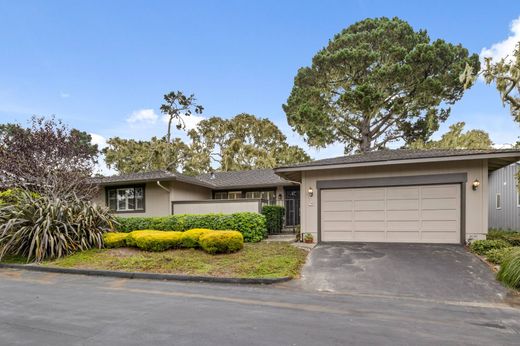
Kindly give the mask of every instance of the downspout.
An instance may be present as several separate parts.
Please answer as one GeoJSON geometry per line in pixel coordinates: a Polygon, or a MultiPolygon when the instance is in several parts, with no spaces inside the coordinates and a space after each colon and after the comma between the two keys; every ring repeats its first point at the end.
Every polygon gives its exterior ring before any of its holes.
{"type": "Polygon", "coordinates": [[[167,188],[160,183],[160,181],[156,181],[156,184],[161,188],[167,192],[169,193],[171,192],[170,189],[167,188]]]}
{"type": "Polygon", "coordinates": [[[170,212],[173,214],[173,208],[171,194],[171,190],[162,185],[160,181],[158,179],[156,182],[157,186],[164,190],[164,191],[168,192],[168,196],[170,212]]]}

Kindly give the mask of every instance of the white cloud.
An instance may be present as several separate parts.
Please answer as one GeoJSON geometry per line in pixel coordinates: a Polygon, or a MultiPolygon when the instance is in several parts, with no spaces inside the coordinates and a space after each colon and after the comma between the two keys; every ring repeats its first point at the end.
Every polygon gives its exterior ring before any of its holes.
{"type": "MultiPolygon", "coordinates": [[[[183,114],[181,117],[185,125],[187,131],[196,128],[199,122],[205,119],[205,117],[197,115],[193,115],[187,116],[183,114]]],[[[168,115],[164,114],[162,118],[163,123],[168,123],[168,115]]],[[[177,125],[180,122],[174,122],[173,126],[177,125]]]]}
{"type": "Polygon", "coordinates": [[[69,98],[70,96],[70,94],[62,91],[60,91],[60,97],[63,98],[69,98]]]}
{"type": "Polygon", "coordinates": [[[482,61],[486,57],[491,57],[495,61],[506,57],[507,56],[511,56],[516,46],[520,40],[520,16],[511,22],[510,27],[511,35],[504,40],[496,43],[492,44],[490,48],[484,48],[481,50],[480,57],[482,61]]]}
{"type": "MultiPolygon", "coordinates": [[[[103,154],[102,156],[101,154],[98,160],[98,163],[95,169],[95,173],[98,173],[106,176],[113,175],[117,173],[115,170],[111,169],[108,168],[105,162],[103,154]]],[[[108,146],[105,137],[101,135],[93,133],[90,133],[91,137],[91,143],[93,144],[97,144],[100,151],[102,149],[108,146]]]]}
{"type": "Polygon", "coordinates": [[[156,122],[159,117],[155,112],[153,109],[143,109],[132,112],[132,114],[125,120],[129,123],[138,123],[143,122],[153,124],[157,123],[156,122]]]}
{"type": "Polygon", "coordinates": [[[98,134],[92,133],[90,133],[91,137],[91,142],[92,144],[96,144],[98,145],[98,149],[102,149],[106,147],[107,145],[106,138],[98,134]]]}

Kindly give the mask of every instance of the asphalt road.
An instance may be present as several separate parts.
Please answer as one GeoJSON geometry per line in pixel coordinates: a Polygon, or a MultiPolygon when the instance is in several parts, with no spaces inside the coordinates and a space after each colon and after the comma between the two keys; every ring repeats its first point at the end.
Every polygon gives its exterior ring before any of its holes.
{"type": "Polygon", "coordinates": [[[0,273],[0,345],[265,345],[490,345],[518,345],[520,340],[520,309],[503,303],[482,302],[444,301],[389,295],[375,295],[356,292],[338,294],[302,291],[285,284],[274,286],[245,286],[129,280],[31,272],[2,269],[0,273]]]}

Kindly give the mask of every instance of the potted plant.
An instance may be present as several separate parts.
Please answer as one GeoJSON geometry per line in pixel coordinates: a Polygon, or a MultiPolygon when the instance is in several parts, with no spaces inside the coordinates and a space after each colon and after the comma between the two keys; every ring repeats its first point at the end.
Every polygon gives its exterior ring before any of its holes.
{"type": "Polygon", "coordinates": [[[310,233],[305,233],[304,238],[304,242],[307,243],[313,243],[313,235],[310,233]]]}

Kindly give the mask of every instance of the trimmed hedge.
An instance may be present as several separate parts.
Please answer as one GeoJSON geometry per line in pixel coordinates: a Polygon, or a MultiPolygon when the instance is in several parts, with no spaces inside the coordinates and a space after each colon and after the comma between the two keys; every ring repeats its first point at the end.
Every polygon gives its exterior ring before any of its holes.
{"type": "Polygon", "coordinates": [[[105,234],[104,238],[105,242],[105,247],[109,248],[122,247],[126,246],[131,247],[135,247],[147,251],[163,251],[174,248],[201,248],[205,251],[211,254],[235,252],[243,248],[243,235],[239,232],[235,231],[200,229],[192,229],[184,232],[168,231],[146,230],[140,230],[127,233],[119,232],[112,232],[105,234]]]}
{"type": "Polygon", "coordinates": [[[501,265],[505,259],[506,258],[513,252],[516,251],[520,251],[520,247],[506,247],[508,248],[495,249],[489,250],[486,254],[485,256],[488,261],[494,264],[501,265]]]}
{"type": "Polygon", "coordinates": [[[265,216],[268,233],[279,233],[283,229],[285,213],[285,208],[281,206],[271,206],[267,205],[262,208],[262,214],[265,216]]]}
{"type": "Polygon", "coordinates": [[[513,246],[520,246],[520,232],[516,231],[507,231],[494,229],[490,229],[488,233],[486,238],[489,240],[504,240],[511,244],[513,246]]]}
{"type": "Polygon", "coordinates": [[[507,241],[501,239],[497,239],[495,240],[479,240],[473,241],[470,245],[470,250],[475,253],[481,255],[486,255],[487,252],[493,249],[500,249],[504,248],[511,247],[511,243],[510,245],[507,241]]]}
{"type": "Polygon", "coordinates": [[[200,245],[203,250],[211,254],[224,253],[230,253],[238,251],[243,248],[243,237],[241,233],[236,231],[216,231],[212,232],[209,232],[202,235],[199,240],[200,245]]]}
{"type": "Polygon", "coordinates": [[[232,230],[240,232],[246,242],[259,242],[267,236],[266,220],[265,216],[257,213],[249,212],[241,212],[243,213],[225,214],[209,214],[193,215],[189,214],[179,215],[173,215],[165,217],[118,217],[117,220],[116,230],[122,232],[130,232],[138,230],[149,229],[161,231],[184,231],[192,229],[232,230]]]}
{"type": "Polygon", "coordinates": [[[126,240],[129,234],[127,233],[112,232],[108,232],[103,235],[104,241],[104,246],[108,248],[117,248],[126,246],[126,240]]]}
{"type": "Polygon", "coordinates": [[[508,286],[516,289],[520,289],[520,249],[511,252],[503,261],[499,271],[497,274],[497,279],[501,281],[508,286]]]}

